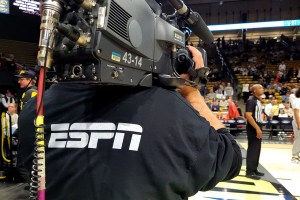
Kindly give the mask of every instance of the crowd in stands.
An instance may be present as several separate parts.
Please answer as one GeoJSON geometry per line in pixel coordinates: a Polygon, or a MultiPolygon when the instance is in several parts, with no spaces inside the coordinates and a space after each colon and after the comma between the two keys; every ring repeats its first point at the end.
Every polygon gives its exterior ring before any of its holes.
{"type": "Polygon", "coordinates": [[[224,111],[228,113],[225,118],[228,119],[234,119],[238,117],[242,116],[242,112],[240,108],[239,109],[238,99],[234,97],[235,90],[229,82],[226,83],[221,81],[217,81],[219,82],[214,82],[214,84],[205,88],[204,93],[202,90],[202,94],[205,98],[206,104],[207,102],[208,107],[210,107],[212,111],[216,113],[221,120],[225,117],[220,113],[224,111]],[[234,110],[234,112],[229,114],[229,110],[234,110]]]}
{"type": "MultiPolygon", "coordinates": [[[[293,111],[291,107],[291,103],[295,93],[299,89],[300,71],[300,46],[296,46],[297,42],[293,42],[283,35],[278,39],[270,39],[260,38],[256,43],[248,40],[244,43],[241,41],[225,41],[224,38],[217,43],[225,56],[228,63],[231,68],[232,72],[236,77],[237,83],[235,88],[230,88],[230,82],[225,90],[225,83],[220,81],[211,83],[205,95],[208,103],[211,107],[213,111],[220,111],[224,112],[229,111],[229,102],[235,103],[237,108],[241,108],[251,96],[250,87],[255,84],[261,84],[265,89],[265,94],[261,96],[263,107],[263,116],[265,121],[270,121],[293,118],[293,111]],[[227,99],[227,105],[223,102],[227,99]],[[243,99],[243,101],[238,100],[243,99]]],[[[230,119],[229,112],[221,118],[226,121],[230,119]]],[[[239,117],[243,117],[241,111],[239,117]]]]}

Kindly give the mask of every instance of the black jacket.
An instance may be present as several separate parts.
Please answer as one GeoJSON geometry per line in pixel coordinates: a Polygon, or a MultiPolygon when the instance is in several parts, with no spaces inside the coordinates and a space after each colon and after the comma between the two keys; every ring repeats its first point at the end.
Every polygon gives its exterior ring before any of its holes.
{"type": "MultiPolygon", "coordinates": [[[[199,115],[179,93],[157,87],[144,89],[118,86],[97,86],[78,84],[65,84],[61,83],[52,87],[46,91],[45,98],[46,164],[46,198],[50,200],[160,200],[177,200],[186,199],[199,191],[212,189],[218,182],[232,178],[239,173],[242,160],[240,149],[230,134],[220,134],[215,131],[204,118],[199,115]]],[[[23,108],[27,110],[20,115],[20,145],[27,167],[31,170],[31,163],[34,139],[34,129],[33,122],[35,115],[35,101],[30,101],[23,108]]]]}
{"type": "Polygon", "coordinates": [[[23,91],[22,96],[20,100],[19,107],[20,112],[22,110],[24,105],[31,99],[37,95],[37,88],[36,86],[32,86],[27,88],[23,91]]]}

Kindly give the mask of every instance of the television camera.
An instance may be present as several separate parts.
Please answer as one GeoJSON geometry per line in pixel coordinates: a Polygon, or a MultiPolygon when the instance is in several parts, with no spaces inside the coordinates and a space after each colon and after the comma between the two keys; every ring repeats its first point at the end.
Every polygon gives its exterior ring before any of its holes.
{"type": "MultiPolygon", "coordinates": [[[[169,0],[169,2],[176,10],[175,14],[169,15],[162,13],[162,6],[154,0],[73,0],[69,1],[57,0],[41,0],[41,28],[38,58],[38,64],[49,69],[53,67],[56,72],[58,81],[62,81],[105,84],[114,84],[151,87],[153,85],[176,86],[187,81],[180,78],[180,73],[189,73],[195,83],[206,79],[209,70],[206,66],[198,70],[194,70],[194,63],[191,56],[185,47],[187,38],[192,31],[206,43],[213,44],[213,37],[200,15],[189,8],[180,0],[169,0]]],[[[206,52],[201,48],[204,59],[206,61],[206,52]]]]}
{"type": "MultiPolygon", "coordinates": [[[[196,70],[192,58],[186,47],[187,38],[192,31],[206,43],[213,43],[213,36],[198,13],[194,12],[180,0],[167,0],[176,10],[175,14],[169,15],[162,13],[162,6],[154,0],[41,0],[41,18],[38,62],[40,73],[38,84],[37,103],[36,107],[37,115],[35,120],[36,136],[30,191],[30,199],[45,199],[46,180],[44,126],[44,109],[43,105],[44,81],[46,69],[54,69],[57,76],[57,81],[70,83],[77,82],[91,84],[106,84],[149,87],[156,85],[173,88],[185,84],[196,86],[205,79],[209,71],[207,67],[199,66],[196,70]],[[183,73],[188,73],[192,80],[185,80],[179,76],[183,73]]],[[[206,61],[206,53],[202,48],[202,55],[206,61]]]]}

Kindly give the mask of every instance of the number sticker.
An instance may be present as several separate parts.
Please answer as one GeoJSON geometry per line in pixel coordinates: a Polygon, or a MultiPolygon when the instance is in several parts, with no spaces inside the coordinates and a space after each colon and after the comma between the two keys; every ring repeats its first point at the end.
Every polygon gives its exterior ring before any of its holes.
{"type": "Polygon", "coordinates": [[[122,58],[123,62],[126,64],[133,65],[137,67],[137,66],[142,67],[142,63],[143,61],[142,57],[137,56],[133,57],[135,56],[130,53],[126,52],[125,52],[122,58]]]}

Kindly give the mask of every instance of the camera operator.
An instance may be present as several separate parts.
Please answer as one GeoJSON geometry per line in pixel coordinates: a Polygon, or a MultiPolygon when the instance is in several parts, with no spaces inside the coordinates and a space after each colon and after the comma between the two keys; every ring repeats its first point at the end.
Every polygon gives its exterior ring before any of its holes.
{"type": "MultiPolygon", "coordinates": [[[[83,84],[58,83],[47,90],[44,97],[45,111],[46,173],[46,197],[50,200],[80,200],[84,199],[93,200],[122,200],[126,199],[135,200],[147,199],[164,200],[173,200],[186,199],[200,191],[211,190],[218,182],[230,179],[238,175],[241,167],[242,160],[240,148],[221,122],[216,118],[207,106],[198,89],[190,86],[183,86],[176,91],[158,87],[144,88],[140,87],[114,86],[83,84]]],[[[20,116],[21,148],[27,168],[31,170],[35,136],[33,122],[36,115],[34,108],[35,101],[30,101],[20,116]]],[[[197,67],[203,66],[202,54],[195,47],[188,47],[192,54],[197,67]]],[[[183,74],[182,77],[189,79],[188,74],[183,74]]]]}

